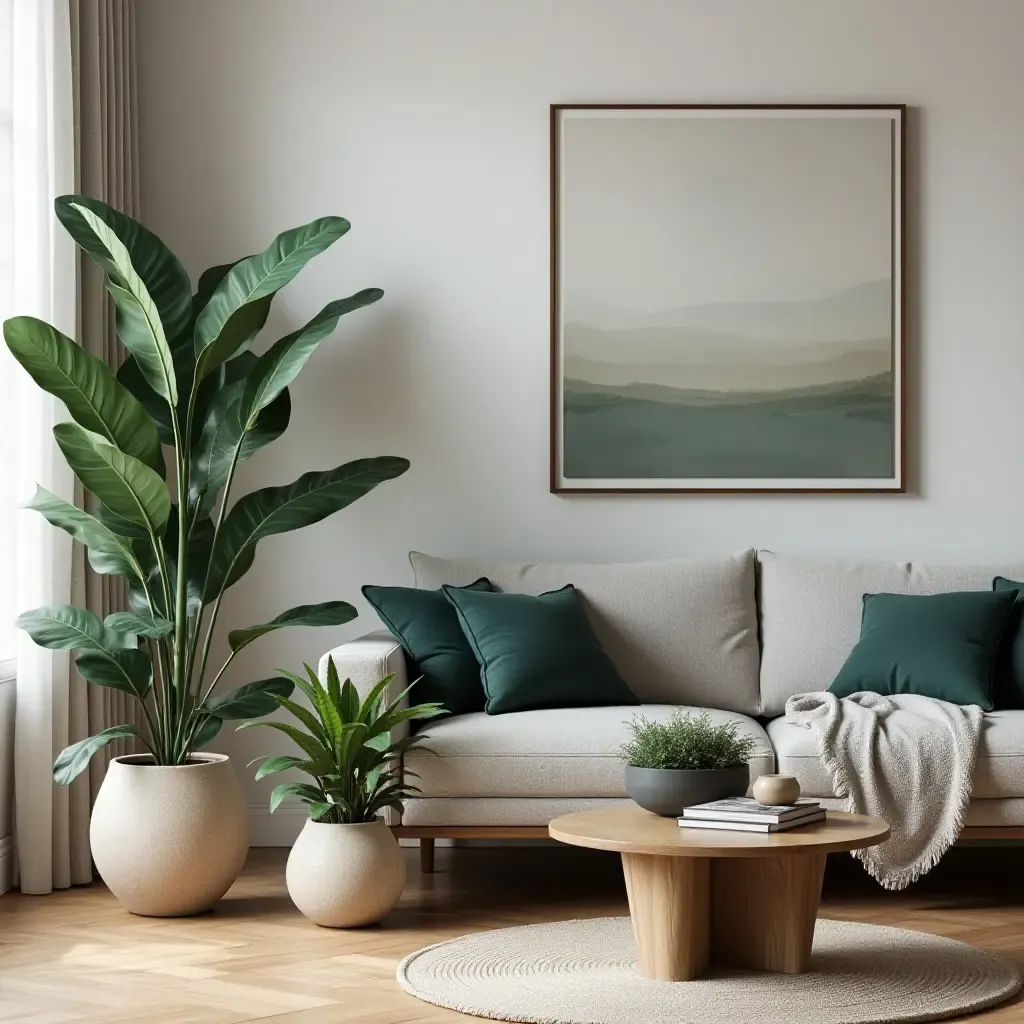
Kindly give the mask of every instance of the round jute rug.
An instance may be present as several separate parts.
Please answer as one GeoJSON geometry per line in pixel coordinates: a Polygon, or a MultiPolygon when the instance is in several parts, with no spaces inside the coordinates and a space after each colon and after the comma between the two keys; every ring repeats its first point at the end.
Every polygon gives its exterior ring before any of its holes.
{"type": "Polygon", "coordinates": [[[1022,986],[1015,967],[972,946],[920,932],[824,919],[817,921],[811,970],[798,976],[716,969],[708,979],[676,983],[645,980],[638,974],[629,917],[570,921],[486,931],[435,944],[405,957],[398,969],[397,980],[406,991],[427,1002],[485,1018],[541,1024],[811,1024],[880,1024],[939,1020],[990,1007],[1015,995],[1022,986]]]}

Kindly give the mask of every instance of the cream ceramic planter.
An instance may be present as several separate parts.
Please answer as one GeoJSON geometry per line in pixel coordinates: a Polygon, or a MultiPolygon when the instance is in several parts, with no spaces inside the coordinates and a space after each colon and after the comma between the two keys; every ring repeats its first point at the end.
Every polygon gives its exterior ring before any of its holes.
{"type": "Polygon", "coordinates": [[[288,857],[286,869],[287,889],[297,908],[318,925],[337,928],[351,928],[372,924],[387,914],[397,903],[405,884],[405,867],[397,840],[380,818],[372,822],[355,824],[326,824],[307,820],[288,857]]]}
{"type": "Polygon", "coordinates": [[[226,754],[194,754],[190,764],[178,766],[155,766],[150,755],[129,755],[112,759],[93,808],[90,831],[92,855],[100,876],[120,902],[133,914],[162,917],[193,915],[211,909],[233,883],[245,862],[249,843],[249,822],[243,791],[226,754]]]}

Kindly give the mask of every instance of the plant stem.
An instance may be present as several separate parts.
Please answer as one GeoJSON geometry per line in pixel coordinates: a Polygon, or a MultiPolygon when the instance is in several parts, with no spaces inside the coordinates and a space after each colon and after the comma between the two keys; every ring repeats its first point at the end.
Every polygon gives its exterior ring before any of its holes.
{"type": "MultiPolygon", "coordinates": [[[[204,580],[203,593],[205,595],[209,580],[210,565],[216,548],[221,526],[224,518],[233,479],[241,449],[241,443],[245,436],[244,432],[236,445],[225,481],[211,545],[211,557],[204,580]]],[[[197,689],[201,690],[205,676],[215,626],[225,587],[222,587],[214,602],[203,644],[197,680],[197,689]]],[[[214,685],[231,659],[229,658],[214,680],[214,685]]],[[[204,608],[201,604],[197,619],[197,630],[204,608]]],[[[206,695],[213,691],[211,685],[206,695]]]]}
{"type": "Polygon", "coordinates": [[[218,671],[199,701],[200,708],[210,695],[225,671],[231,663],[235,656],[235,652],[232,652],[218,671]]]}
{"type": "MultiPolygon", "coordinates": [[[[139,701],[154,744],[159,745],[159,731],[150,711],[148,705],[148,694],[139,701]]],[[[159,764],[161,758],[153,745],[147,744],[159,764]]],[[[154,703],[159,711],[159,706],[156,701],[155,686],[150,689],[154,696],[154,703]]],[[[154,680],[155,682],[156,669],[154,664],[154,680]]],[[[152,659],[152,649],[150,652],[152,659]]]]}
{"type": "MultiPolygon", "coordinates": [[[[173,756],[178,764],[183,753],[179,749],[183,724],[187,681],[185,677],[185,659],[187,640],[188,521],[188,496],[190,465],[190,454],[188,449],[184,448],[176,410],[172,410],[172,421],[177,461],[178,518],[178,542],[176,564],[173,655],[174,663],[172,686],[176,712],[173,756]]],[[[185,424],[185,440],[191,442],[191,427],[197,383],[193,381],[185,424]]]]}
{"type": "MultiPolygon", "coordinates": [[[[159,749],[154,751],[159,763],[165,763],[167,758],[166,741],[169,730],[170,714],[167,690],[170,672],[164,643],[158,639],[150,642],[150,655],[154,662],[154,677],[159,676],[161,701],[154,686],[154,702],[158,721],[160,725],[159,731],[154,733],[154,741],[159,749]],[[154,648],[158,655],[158,659],[153,659],[154,648]]],[[[146,577],[140,570],[139,577],[151,609],[155,613],[156,605],[146,577]]]]}

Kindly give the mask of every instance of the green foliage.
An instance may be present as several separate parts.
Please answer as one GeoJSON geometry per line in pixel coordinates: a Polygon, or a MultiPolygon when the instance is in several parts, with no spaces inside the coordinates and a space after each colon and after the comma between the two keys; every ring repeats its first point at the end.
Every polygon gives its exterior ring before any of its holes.
{"type": "Polygon", "coordinates": [[[712,724],[709,713],[705,711],[698,715],[675,710],[667,722],[654,722],[639,714],[628,724],[633,736],[621,749],[621,756],[628,765],[635,767],[669,769],[719,769],[737,766],[745,763],[754,750],[755,742],[752,737],[740,735],[738,723],[734,722],[716,726],[712,724]]]}
{"type": "Polygon", "coordinates": [[[131,608],[100,620],[90,611],[70,606],[43,607],[23,614],[17,622],[41,647],[77,650],[77,670],[89,683],[124,691],[140,701],[147,726],[142,735],[132,725],[115,726],[63,750],[54,766],[54,780],[67,785],[85,768],[92,755],[114,739],[138,736],[161,765],[180,765],[217,735],[224,720],[253,719],[286,705],[295,685],[289,678],[261,679],[215,697],[212,691],[238,651],[267,632],[287,627],[337,625],[355,618],[355,608],[339,600],[295,607],[266,622],[229,633],[231,654],[215,673],[207,669],[223,592],[251,568],[260,539],[316,523],[409,469],[407,460],[391,457],[363,459],[326,471],[306,473],[291,484],[261,489],[229,505],[236,466],[281,435],[289,424],[291,405],[287,388],[344,314],[379,301],[383,292],[370,288],[330,303],[306,325],[272,344],[258,357],[250,349],[266,322],[274,294],[350,228],[343,217],[322,218],[280,234],[265,251],[203,272],[194,295],[183,265],[152,231],[96,199],[72,194],[55,200],[56,216],[75,241],[101,268],[115,308],[117,332],[129,354],[116,373],[45,322],[24,315],[4,321],[4,338],[13,355],[39,386],[65,403],[72,422],[57,424],[53,435],[70,466],[93,500],[86,512],[39,487],[29,506],[86,547],[94,572],[126,577],[131,608]]]}
{"type": "Polygon", "coordinates": [[[322,823],[348,824],[372,821],[387,806],[403,811],[403,800],[419,789],[403,779],[399,761],[403,753],[426,737],[419,733],[391,743],[390,732],[398,723],[429,719],[446,713],[440,704],[430,703],[409,707],[401,706],[411,687],[389,700],[387,692],[393,676],[380,680],[361,701],[352,681],[341,682],[333,659],[328,659],[327,686],[323,686],[312,667],[305,665],[306,677],[285,673],[308,699],[309,709],[289,699],[287,695],[274,695],[275,701],[298,721],[300,726],[278,721],[247,721],[237,728],[266,727],[288,734],[304,756],[268,756],[255,759],[262,762],[254,777],[258,780],[292,768],[309,775],[311,782],[284,783],[275,787],[270,796],[270,811],[274,812],[286,797],[295,796],[307,805],[312,819],[322,823]]]}

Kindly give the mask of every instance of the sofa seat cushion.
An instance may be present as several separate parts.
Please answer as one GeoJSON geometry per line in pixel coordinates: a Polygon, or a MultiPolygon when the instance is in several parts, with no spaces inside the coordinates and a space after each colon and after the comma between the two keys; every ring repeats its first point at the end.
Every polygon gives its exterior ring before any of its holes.
{"type": "MultiPolygon", "coordinates": [[[[998,711],[985,714],[976,764],[972,797],[976,800],[1024,798],[1024,711],[998,711]]],[[[834,793],[831,781],[817,753],[813,731],[785,723],[784,718],[777,718],[767,724],[767,732],[775,752],[778,772],[793,775],[800,781],[803,794],[810,797],[846,796],[834,793]]]]}
{"type": "MultiPolygon", "coordinates": [[[[404,764],[420,776],[410,780],[421,787],[423,798],[458,797],[616,798],[626,796],[620,747],[630,736],[628,724],[636,713],[653,720],[666,721],[677,708],[667,705],[593,707],[526,711],[493,716],[475,713],[429,722],[423,730],[427,737],[422,747],[409,750],[404,764]]],[[[757,742],[750,764],[752,780],[760,774],[773,771],[774,759],[767,734],[755,721],[737,713],[709,709],[712,724],[735,722],[757,742]]],[[[684,707],[683,712],[703,710],[684,707]]]]}

